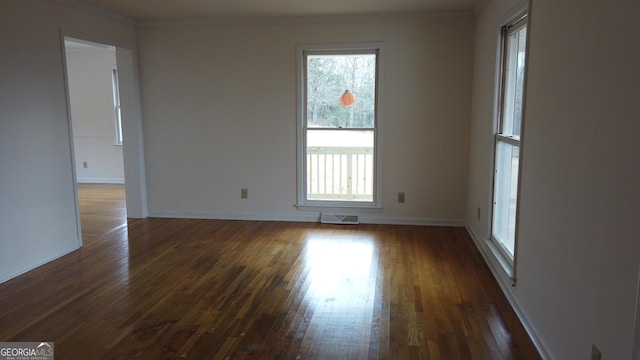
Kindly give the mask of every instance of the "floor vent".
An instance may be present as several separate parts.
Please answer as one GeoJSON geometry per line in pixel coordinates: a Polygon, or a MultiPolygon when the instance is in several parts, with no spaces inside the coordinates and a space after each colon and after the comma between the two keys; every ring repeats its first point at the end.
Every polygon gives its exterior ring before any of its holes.
{"type": "Polygon", "coordinates": [[[359,215],[337,214],[329,214],[321,213],[321,223],[340,224],[359,224],[359,215]]]}

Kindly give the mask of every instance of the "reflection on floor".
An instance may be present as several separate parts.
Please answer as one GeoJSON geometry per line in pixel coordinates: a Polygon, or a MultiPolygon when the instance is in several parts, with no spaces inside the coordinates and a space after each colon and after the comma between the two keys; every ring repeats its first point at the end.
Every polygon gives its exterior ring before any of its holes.
{"type": "Polygon", "coordinates": [[[83,230],[94,235],[81,249],[0,285],[0,338],[4,341],[54,341],[56,359],[244,359],[539,359],[535,349],[464,228],[378,225],[333,225],[313,223],[266,222],[151,218],[125,221],[123,210],[108,209],[110,204],[119,209],[124,198],[104,193],[102,200],[94,197],[94,208],[84,207],[83,230]]]}
{"type": "Polygon", "coordinates": [[[121,226],[126,225],[126,212],[125,189],[123,184],[84,184],[78,184],[78,195],[80,211],[83,240],[85,244],[92,239],[105,232],[121,226]]]}
{"type": "MultiPolygon", "coordinates": [[[[309,323],[323,327],[325,332],[319,336],[318,348],[333,352],[326,354],[338,357],[349,353],[349,347],[354,347],[354,344],[369,344],[373,322],[376,278],[378,272],[377,254],[374,254],[375,238],[369,234],[350,233],[339,236],[332,232],[312,231],[307,237],[304,257],[308,276],[309,285],[305,299],[315,309],[309,323]]],[[[369,347],[360,345],[363,350],[369,347]]]]}

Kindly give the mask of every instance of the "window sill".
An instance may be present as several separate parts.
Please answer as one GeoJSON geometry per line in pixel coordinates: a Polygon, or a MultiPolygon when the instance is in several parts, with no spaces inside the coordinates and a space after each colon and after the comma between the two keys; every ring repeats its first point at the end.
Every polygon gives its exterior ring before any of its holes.
{"type": "Polygon", "coordinates": [[[490,251],[493,256],[494,263],[498,265],[511,280],[513,285],[515,285],[515,275],[514,268],[511,262],[505,256],[495,243],[489,238],[485,238],[485,243],[487,247],[490,251]]]}
{"type": "Polygon", "coordinates": [[[321,211],[325,210],[338,211],[343,211],[347,212],[357,210],[357,211],[372,212],[378,212],[382,210],[382,207],[373,205],[353,204],[354,205],[338,204],[306,204],[302,205],[297,203],[295,206],[299,211],[321,211]]]}

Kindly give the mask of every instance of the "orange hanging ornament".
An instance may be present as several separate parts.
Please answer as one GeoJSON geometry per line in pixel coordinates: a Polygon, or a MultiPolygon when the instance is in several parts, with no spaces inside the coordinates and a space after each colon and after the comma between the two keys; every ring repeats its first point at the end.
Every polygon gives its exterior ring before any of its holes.
{"type": "Polygon", "coordinates": [[[340,104],[343,106],[347,107],[355,103],[355,95],[348,90],[344,90],[346,91],[341,95],[340,100],[340,104]]]}

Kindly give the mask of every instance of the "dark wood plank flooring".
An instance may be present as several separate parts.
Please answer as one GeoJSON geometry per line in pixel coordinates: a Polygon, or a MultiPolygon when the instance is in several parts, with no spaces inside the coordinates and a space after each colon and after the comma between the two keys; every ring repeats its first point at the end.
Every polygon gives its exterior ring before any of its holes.
{"type": "MultiPolygon", "coordinates": [[[[85,245],[79,250],[0,285],[0,341],[54,341],[56,359],[512,359],[540,359],[536,351],[464,228],[378,225],[328,225],[308,223],[164,219],[129,220],[127,226],[120,226],[106,203],[121,203],[104,194],[90,200],[90,188],[80,193],[85,245]],[[98,216],[104,210],[106,219],[98,216]]],[[[115,185],[113,198],[120,196],[115,185]]]]}

